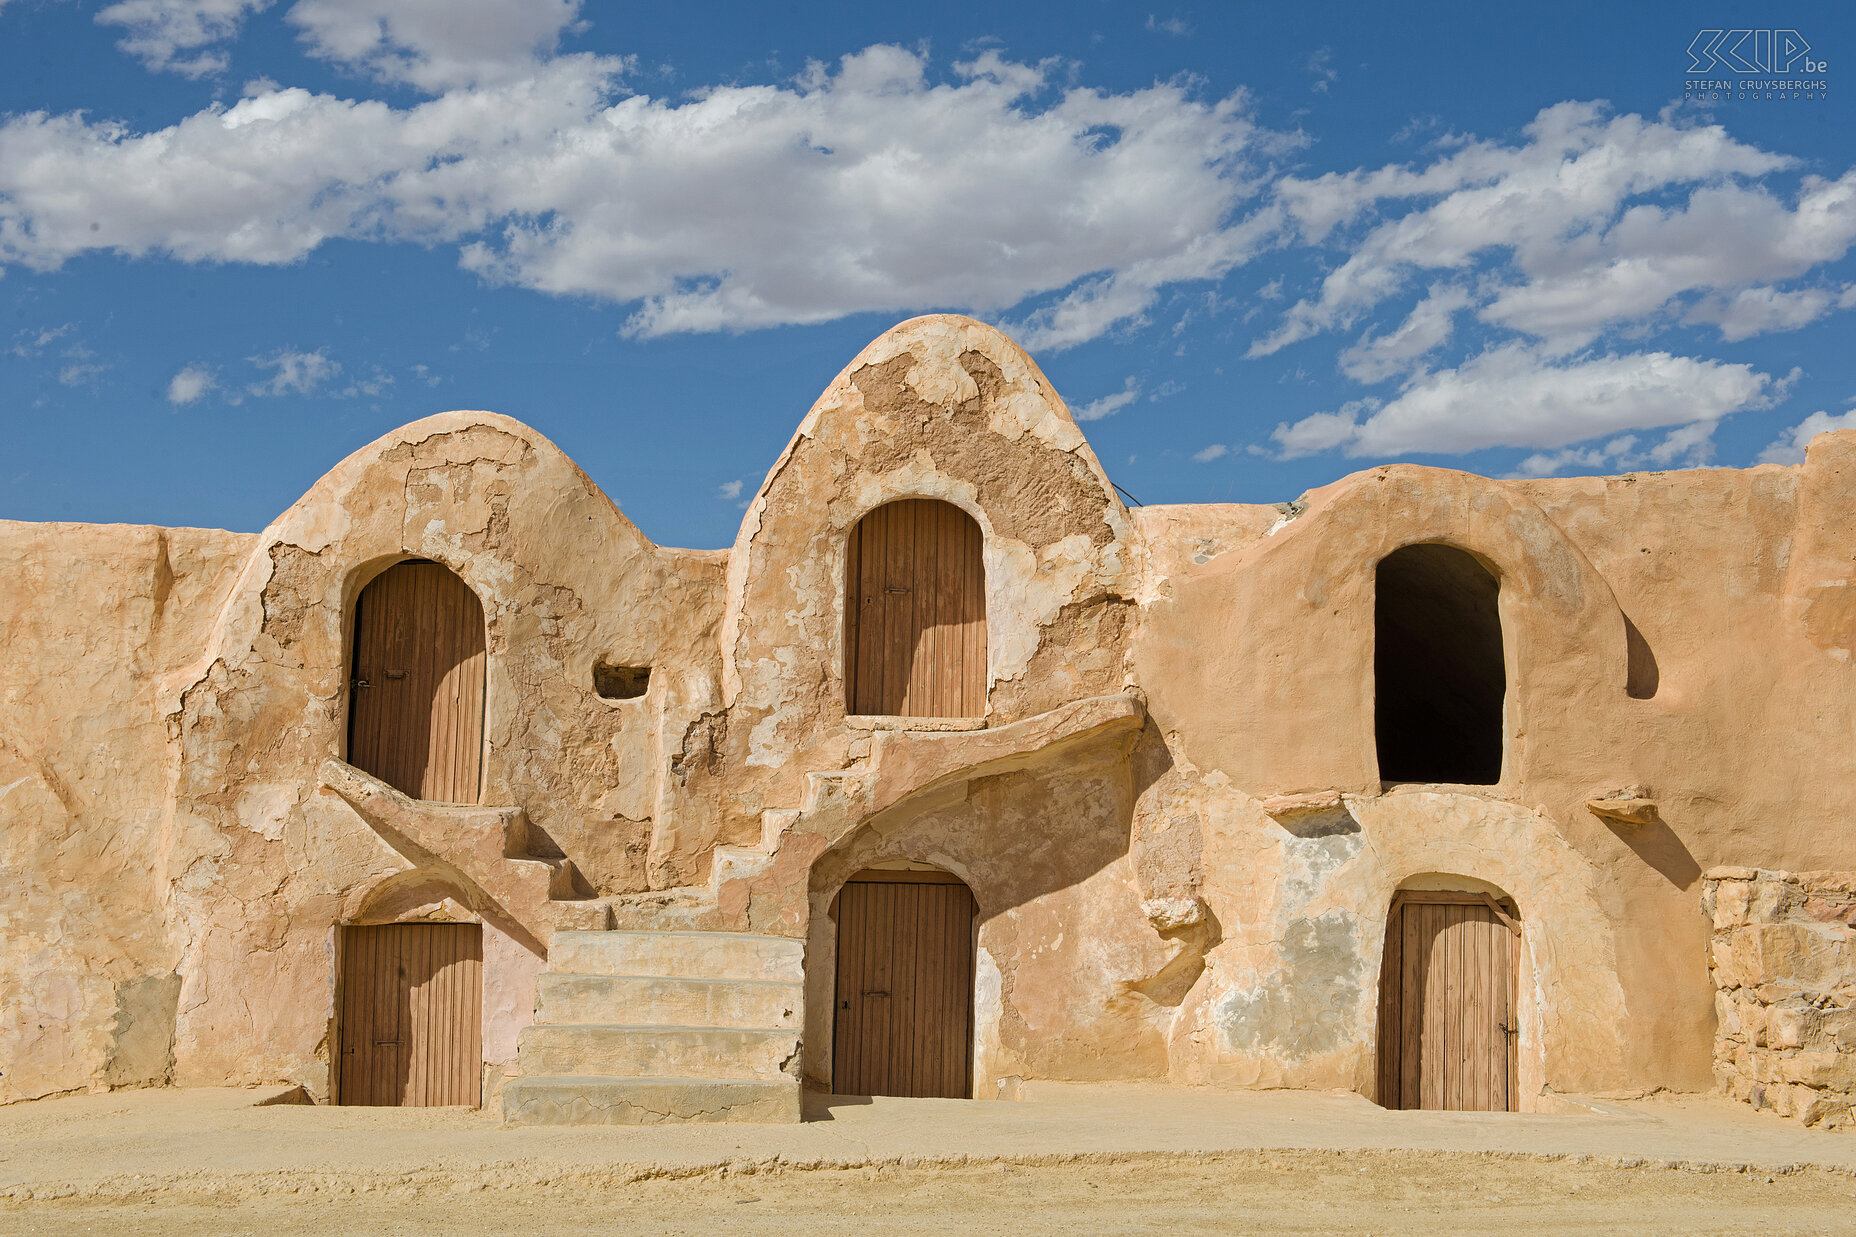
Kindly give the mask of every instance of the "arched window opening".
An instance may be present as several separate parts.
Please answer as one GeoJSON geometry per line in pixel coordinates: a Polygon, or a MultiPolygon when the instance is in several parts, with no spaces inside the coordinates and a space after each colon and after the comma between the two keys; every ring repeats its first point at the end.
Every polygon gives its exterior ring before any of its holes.
{"type": "Polygon", "coordinates": [[[414,798],[449,803],[479,802],[485,685],[485,630],[481,603],[466,584],[444,566],[427,560],[412,560],[392,566],[368,584],[357,599],[351,677],[349,763],[414,798]]]}
{"type": "Polygon", "coordinates": [[[926,499],[909,499],[889,503],[866,514],[852,531],[847,546],[844,667],[847,713],[920,717],[979,717],[985,714],[987,643],[982,535],[973,517],[949,503],[926,499]]]}
{"type": "Polygon", "coordinates": [[[849,878],[836,899],[837,961],[832,1090],[838,1094],[970,1098],[975,960],[974,895],[960,879],[942,871],[867,869],[849,878]]]}
{"type": "Polygon", "coordinates": [[[1501,776],[1506,680],[1497,578],[1470,554],[1443,544],[1420,544],[1401,548],[1379,561],[1376,574],[1375,647],[1375,722],[1380,778],[1388,782],[1497,783],[1501,776]]]}

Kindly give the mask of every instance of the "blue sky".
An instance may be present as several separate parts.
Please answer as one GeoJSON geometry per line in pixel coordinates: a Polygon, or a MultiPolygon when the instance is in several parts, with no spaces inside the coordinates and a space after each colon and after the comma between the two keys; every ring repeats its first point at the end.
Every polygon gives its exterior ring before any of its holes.
{"type": "Polygon", "coordinates": [[[624,6],[551,0],[0,0],[0,398],[9,444],[0,464],[0,517],[261,528],[342,456],[394,426],[448,408],[489,408],[523,418],[562,445],[654,540],[707,548],[732,542],[742,506],[813,399],[865,342],[902,317],[953,309],[1000,323],[1030,348],[1079,416],[1113,479],[1144,502],[1280,501],[1349,472],[1398,458],[1509,477],[1794,460],[1811,431],[1856,422],[1856,109],[1843,85],[1856,28],[1848,5],[1118,4],[875,6],[865,4],[624,6]],[[1769,35],[1696,38],[1705,29],[1779,31],[1789,70],[1743,73],[1726,57],[1769,57],[1769,35]],[[1702,80],[1792,83],[1776,97],[1684,98],[1702,80]]]}

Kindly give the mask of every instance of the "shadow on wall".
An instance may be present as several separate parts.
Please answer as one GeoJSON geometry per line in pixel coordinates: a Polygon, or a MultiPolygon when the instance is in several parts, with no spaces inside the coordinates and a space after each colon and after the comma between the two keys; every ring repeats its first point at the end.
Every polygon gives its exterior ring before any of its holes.
{"type": "Polygon", "coordinates": [[[1647,864],[1680,890],[1685,891],[1693,887],[1702,874],[1699,864],[1681,839],[1658,813],[1645,823],[1633,826],[1623,826],[1607,821],[1617,835],[1647,864]]]}

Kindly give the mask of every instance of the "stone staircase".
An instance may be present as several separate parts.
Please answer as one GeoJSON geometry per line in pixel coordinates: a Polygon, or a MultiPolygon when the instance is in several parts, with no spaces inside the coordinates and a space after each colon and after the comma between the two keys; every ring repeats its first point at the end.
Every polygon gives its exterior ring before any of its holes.
{"type": "Polygon", "coordinates": [[[728,931],[556,931],[550,944],[548,969],[538,979],[536,1023],[520,1032],[517,1075],[502,1090],[503,1119],[510,1124],[650,1124],[666,1122],[796,1122],[801,1118],[800,1053],[803,1000],[803,941],[728,931]]]}

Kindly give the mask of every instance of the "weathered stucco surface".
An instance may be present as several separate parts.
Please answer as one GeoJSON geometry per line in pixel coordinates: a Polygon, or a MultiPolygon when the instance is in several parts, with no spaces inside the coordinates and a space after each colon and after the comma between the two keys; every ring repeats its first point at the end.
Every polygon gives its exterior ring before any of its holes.
{"type": "Polygon", "coordinates": [[[702,553],[655,547],[542,435],[495,413],[451,412],[401,428],[342,461],[262,534],[75,525],[0,524],[0,665],[0,1100],[120,1085],[297,1082],[328,1094],[338,925],[444,918],[485,924],[485,1059],[492,1088],[514,1058],[553,930],[618,927],[751,930],[805,941],[804,1073],[829,1085],[834,898],[847,876],[870,865],[931,864],[966,880],[979,906],[975,1095],[1011,1094],[1015,1079],[1066,1078],[1373,1089],[1378,974],[1388,906],[1399,888],[1480,889],[1513,898],[1522,926],[1520,1083],[1525,1104],[1549,1092],[1711,1085],[1716,1020],[1701,872],[1722,863],[1791,870],[1856,868],[1856,840],[1841,811],[1856,788],[1856,433],[1819,437],[1803,465],[1513,483],[1408,465],[1374,469],[1274,506],[1126,507],[1036,363],[992,327],[944,315],[904,323],[869,345],[825,390],[749,505],[733,548],[702,553]],[[843,687],[845,542],[865,512],[898,497],[942,498],[971,514],[985,537],[988,705],[984,719],[932,725],[846,717],[843,687]],[[444,563],[483,602],[488,652],[483,795],[471,809],[410,801],[344,764],[354,599],[375,574],[411,556],[444,563]],[[1383,555],[1417,541],[1467,549],[1498,577],[1507,677],[1502,774],[1494,786],[1381,786],[1374,745],[1374,568],[1383,555]],[[651,668],[644,695],[616,701],[595,694],[594,665],[651,668]]]}

